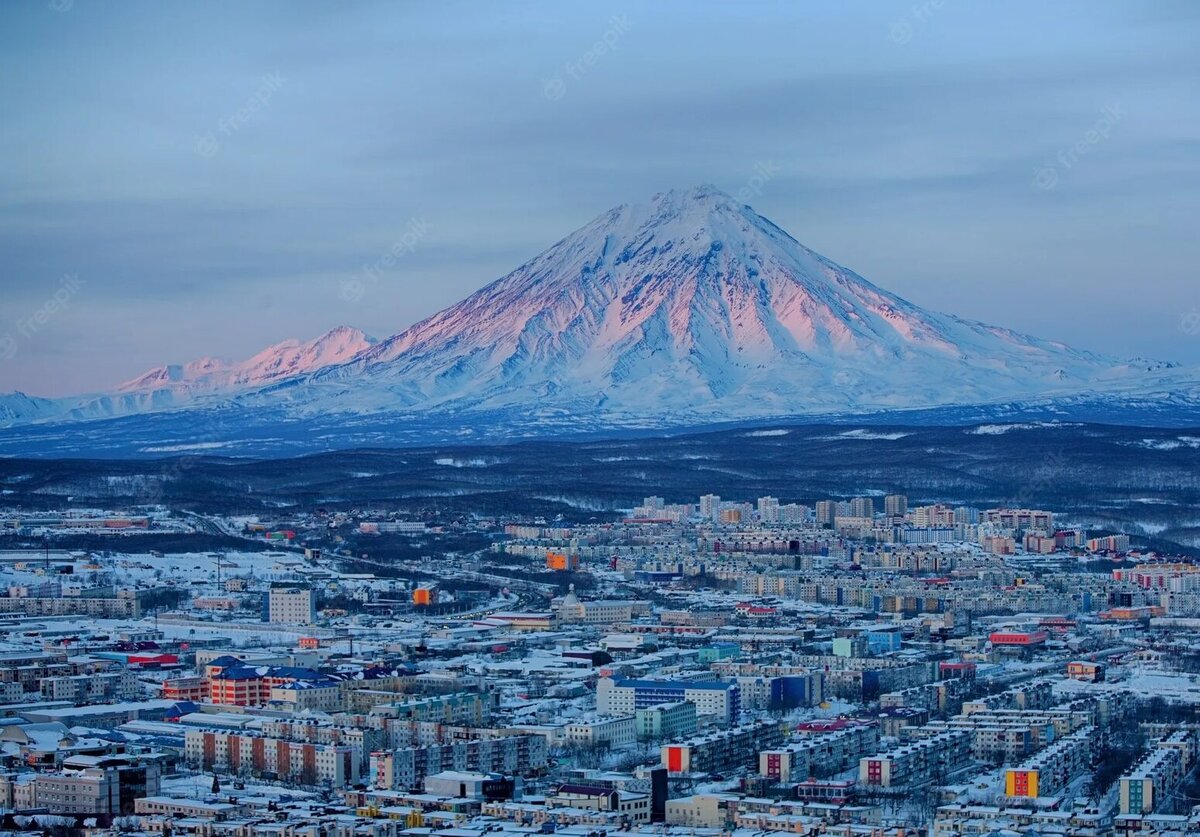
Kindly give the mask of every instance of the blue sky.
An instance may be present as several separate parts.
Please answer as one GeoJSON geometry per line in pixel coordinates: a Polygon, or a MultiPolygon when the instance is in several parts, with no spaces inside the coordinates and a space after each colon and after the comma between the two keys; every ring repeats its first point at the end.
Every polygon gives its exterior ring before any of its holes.
{"type": "Polygon", "coordinates": [[[663,189],[710,183],[739,195],[806,245],[920,305],[1111,353],[1200,362],[1200,235],[1200,103],[1200,4],[1192,2],[1014,2],[482,3],[103,3],[90,0],[13,0],[0,6],[0,389],[54,395],[103,389],[155,365],[209,355],[241,358],[285,337],[310,337],[341,323],[389,336],[503,274],[613,205],[643,200],[663,189]]]}

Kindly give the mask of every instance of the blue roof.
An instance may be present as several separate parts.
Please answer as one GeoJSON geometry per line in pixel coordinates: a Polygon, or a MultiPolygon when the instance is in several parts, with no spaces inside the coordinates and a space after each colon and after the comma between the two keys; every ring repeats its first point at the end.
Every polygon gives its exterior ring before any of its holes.
{"type": "Polygon", "coordinates": [[[653,680],[622,679],[614,681],[615,685],[625,687],[653,689],[692,690],[718,690],[723,691],[731,688],[736,684],[717,681],[669,681],[653,680]]]}
{"type": "Polygon", "coordinates": [[[319,679],[317,680],[299,680],[289,684],[289,688],[299,690],[334,687],[338,686],[338,681],[330,679],[319,679]]]}
{"type": "Polygon", "coordinates": [[[246,680],[264,677],[288,678],[294,680],[315,680],[324,679],[323,675],[312,669],[300,667],[280,666],[256,666],[238,665],[240,666],[226,668],[216,675],[214,679],[229,680],[246,680]]]}
{"type": "Polygon", "coordinates": [[[313,669],[304,667],[276,666],[270,666],[266,676],[277,677],[288,677],[300,680],[318,680],[324,677],[321,673],[313,669]]]}
{"type": "Polygon", "coordinates": [[[247,664],[243,661],[231,655],[223,655],[212,660],[206,665],[223,667],[236,666],[243,666],[247,664]]]}
{"type": "Polygon", "coordinates": [[[397,676],[413,676],[421,673],[418,669],[403,667],[392,668],[380,666],[375,666],[352,671],[343,671],[325,672],[326,677],[337,680],[371,680],[397,676]]]}

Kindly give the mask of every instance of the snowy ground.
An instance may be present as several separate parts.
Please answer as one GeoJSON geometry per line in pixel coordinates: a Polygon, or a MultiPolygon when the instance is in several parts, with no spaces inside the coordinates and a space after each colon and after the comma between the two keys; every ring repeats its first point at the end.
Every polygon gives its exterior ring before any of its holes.
{"type": "MultiPolygon", "coordinates": [[[[236,780],[245,786],[234,790],[234,778],[221,776],[220,780],[222,798],[234,791],[241,801],[254,798],[279,800],[284,799],[296,800],[319,799],[319,794],[299,790],[292,786],[284,784],[275,784],[252,779],[236,780]]],[[[160,795],[197,800],[202,800],[211,795],[212,781],[212,774],[197,773],[188,775],[166,777],[161,780],[160,795]]]]}

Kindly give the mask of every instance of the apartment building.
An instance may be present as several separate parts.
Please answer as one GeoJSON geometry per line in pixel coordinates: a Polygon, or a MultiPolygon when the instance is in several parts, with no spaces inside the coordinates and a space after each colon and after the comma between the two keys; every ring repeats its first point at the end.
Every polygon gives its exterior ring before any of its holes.
{"type": "Polygon", "coordinates": [[[827,526],[832,527],[835,522],[837,514],[837,502],[828,500],[816,501],[815,508],[815,518],[817,526],[827,526]]]}
{"type": "Polygon", "coordinates": [[[1002,692],[962,704],[962,713],[967,714],[981,711],[1007,709],[1023,710],[1044,709],[1055,703],[1051,682],[1043,680],[1010,688],[1002,692]]]}
{"type": "Polygon", "coordinates": [[[62,676],[46,677],[40,681],[40,694],[44,699],[54,701],[69,701],[75,703],[101,703],[135,699],[141,695],[141,690],[135,673],[127,669],[121,669],[116,671],[62,676]]]}
{"type": "MultiPolygon", "coordinates": [[[[993,720],[978,713],[970,716],[957,716],[945,721],[931,721],[919,729],[926,733],[951,729],[960,729],[970,731],[972,737],[971,749],[972,757],[978,760],[989,762],[1000,760],[1007,762],[1018,761],[1031,755],[1042,746],[1053,739],[1055,734],[1053,725],[1045,721],[1024,721],[1019,718],[1008,718],[993,720]]],[[[901,730],[901,737],[912,737],[912,730],[901,730]]]]}
{"type": "Polygon", "coordinates": [[[139,600],[133,591],[118,591],[115,597],[107,598],[63,597],[0,597],[0,614],[13,614],[31,616],[86,616],[104,618],[138,618],[142,615],[139,600]]]}
{"type": "Polygon", "coordinates": [[[696,733],[698,726],[696,706],[689,701],[679,701],[672,703],[667,703],[636,710],[635,715],[635,727],[637,737],[642,740],[650,740],[675,739],[692,736],[696,733]]]}
{"type": "Polygon", "coordinates": [[[959,711],[963,704],[963,696],[967,693],[970,683],[965,679],[956,677],[886,693],[880,696],[880,708],[908,707],[928,709],[934,713],[950,713],[959,711]]]}
{"type": "Polygon", "coordinates": [[[760,676],[738,676],[736,681],[740,690],[742,708],[749,710],[777,710],[816,705],[823,700],[823,676],[817,671],[809,674],[772,677],[760,676]]]}
{"type": "Polygon", "coordinates": [[[565,595],[556,610],[559,624],[612,625],[628,624],[636,615],[648,614],[648,603],[618,600],[579,600],[573,592],[565,595]]]}
{"type": "Polygon", "coordinates": [[[850,501],[849,516],[857,518],[872,518],[875,512],[874,502],[872,498],[868,497],[855,497],[850,501]]]}
{"type": "Polygon", "coordinates": [[[802,724],[798,731],[803,736],[801,740],[787,744],[783,747],[763,750],[759,754],[759,774],[777,784],[787,784],[805,781],[812,777],[821,778],[839,773],[854,766],[862,755],[874,751],[879,742],[879,728],[876,724],[844,722],[836,726],[826,724],[821,732],[818,724],[802,724]]]}
{"type": "Polygon", "coordinates": [[[1093,726],[1087,726],[1049,745],[1018,766],[1005,770],[1005,795],[1014,798],[1034,798],[1053,795],[1064,788],[1071,780],[1090,767],[1092,756],[1096,746],[1098,730],[1093,726]]]}
{"type": "Polygon", "coordinates": [[[861,758],[859,762],[859,784],[890,787],[921,783],[930,780],[941,780],[970,763],[972,738],[969,732],[964,730],[942,730],[931,735],[907,742],[887,752],[861,758]]]}
{"type": "Polygon", "coordinates": [[[426,776],[449,770],[523,775],[545,767],[547,755],[547,740],[541,735],[516,734],[416,747],[379,751],[371,754],[369,780],[379,790],[419,790],[426,776]]]}
{"type": "Polygon", "coordinates": [[[1139,815],[1153,813],[1160,808],[1185,777],[1194,762],[1197,739],[1195,732],[1188,730],[1178,730],[1150,747],[1138,762],[1119,779],[1119,813],[1125,815],[1139,815]]]}
{"type": "Polygon", "coordinates": [[[783,725],[773,721],[760,721],[695,737],[681,743],[662,746],[660,763],[671,773],[719,773],[737,768],[752,767],[758,763],[759,753],[763,749],[776,747],[783,742],[783,725]]]}
{"type": "Polygon", "coordinates": [[[618,748],[631,744],[637,739],[637,730],[634,715],[617,717],[601,718],[567,724],[563,732],[565,742],[570,745],[585,747],[601,745],[618,748]]]}
{"type": "Polygon", "coordinates": [[[359,782],[361,760],[352,746],[293,741],[241,731],[190,729],[185,732],[184,757],[189,765],[200,769],[244,775],[274,777],[307,786],[325,784],[335,788],[343,788],[359,782]]]}
{"type": "Polygon", "coordinates": [[[956,803],[937,807],[931,837],[984,837],[998,832],[1002,828],[1013,833],[1062,835],[1062,837],[1105,837],[1112,833],[1113,817],[1091,809],[1075,809],[1059,810],[1028,807],[1006,807],[962,804],[956,803]]]}
{"type": "Polygon", "coordinates": [[[208,699],[213,703],[234,706],[261,706],[271,699],[271,689],[291,684],[301,679],[316,682],[321,676],[313,670],[286,666],[254,667],[242,665],[239,660],[232,665],[222,669],[208,678],[208,699]]]}
{"type": "Polygon", "coordinates": [[[737,684],[717,681],[683,681],[637,680],[602,678],[597,682],[597,711],[603,715],[633,715],[637,710],[665,703],[688,701],[694,704],[698,715],[703,716],[722,724],[730,724],[736,721],[741,711],[740,689],[737,684]]]}
{"type": "Polygon", "coordinates": [[[323,680],[298,680],[288,683],[271,687],[267,703],[273,708],[291,712],[318,711],[331,712],[340,710],[343,706],[343,689],[337,681],[323,680]]]}
{"type": "Polygon", "coordinates": [[[309,625],[316,621],[316,603],[314,591],[306,586],[281,583],[273,583],[268,593],[268,621],[272,623],[309,625]]]}
{"type": "Polygon", "coordinates": [[[908,499],[906,495],[897,495],[888,495],[884,497],[884,514],[890,517],[907,515],[908,507],[908,499]]]}
{"type": "Polygon", "coordinates": [[[7,806],[20,810],[47,809],[57,814],[80,814],[121,815],[134,813],[136,798],[157,794],[160,786],[161,766],[156,757],[136,759],[119,756],[91,756],[77,755],[64,759],[62,771],[49,773],[0,775],[0,798],[7,801],[7,806]]]}
{"type": "Polygon", "coordinates": [[[980,522],[993,524],[1006,529],[1036,529],[1052,533],[1054,530],[1053,513],[1046,510],[995,508],[985,510],[980,513],[980,522]]]}

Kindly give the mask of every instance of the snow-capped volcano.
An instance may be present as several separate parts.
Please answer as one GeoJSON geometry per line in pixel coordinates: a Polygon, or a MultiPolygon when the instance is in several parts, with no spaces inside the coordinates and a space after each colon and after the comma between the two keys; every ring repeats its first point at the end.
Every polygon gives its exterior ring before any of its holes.
{"type": "MultiPolygon", "coordinates": [[[[958,406],[1067,403],[1106,392],[1132,403],[1200,404],[1199,375],[1151,361],[1119,361],[1000,328],[922,309],[804,247],[768,220],[713,187],[658,194],[645,204],[619,206],[572,233],[512,272],[442,311],[381,342],[344,326],[310,342],[287,341],[236,364],[209,359],[151,370],[105,395],[47,401],[17,394],[0,398],[0,424],[44,423],[174,411],[177,436],[186,440],[189,411],[238,407],[235,427],[256,427],[265,435],[285,423],[325,427],[322,445],[387,443],[396,437],[390,430],[374,430],[350,441],[353,426],[391,427],[396,421],[479,438],[579,428],[685,426],[705,422],[958,406]]],[[[133,417],[125,429],[109,427],[104,432],[134,433],[133,417]]]]}
{"type": "Polygon", "coordinates": [[[1120,372],[1120,363],[999,328],[925,311],[806,248],[762,216],[712,187],[663,193],[644,204],[619,206],[574,232],[516,270],[456,304],[363,352],[350,363],[325,369],[312,380],[357,391],[369,381],[370,393],[338,401],[380,408],[563,409],[660,418],[727,418],[978,402],[1081,387],[1101,373],[1120,372]]]}

